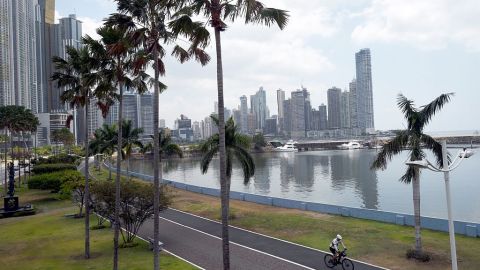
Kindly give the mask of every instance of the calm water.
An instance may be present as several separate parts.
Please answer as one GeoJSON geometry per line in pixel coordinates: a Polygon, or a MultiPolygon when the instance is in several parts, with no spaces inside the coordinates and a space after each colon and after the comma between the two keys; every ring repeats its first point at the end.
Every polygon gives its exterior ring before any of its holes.
{"type": "MultiPolygon", "coordinates": [[[[411,186],[397,181],[406,169],[405,163],[407,152],[394,158],[385,171],[373,171],[369,169],[370,165],[376,154],[375,150],[336,150],[332,151],[319,151],[292,153],[267,153],[254,155],[256,170],[255,176],[249,184],[244,185],[241,169],[238,165],[234,166],[231,189],[235,191],[316,202],[406,213],[413,213],[412,192],[411,186]]],[[[456,170],[451,173],[451,188],[453,199],[454,219],[461,220],[480,222],[480,152],[465,161],[456,170]]],[[[207,174],[202,175],[199,166],[199,159],[183,159],[164,162],[164,178],[170,180],[219,189],[218,160],[213,161],[207,174]]],[[[446,218],[446,208],[443,175],[423,169],[421,179],[421,207],[422,215],[427,216],[446,218]]],[[[143,160],[131,160],[131,167],[132,171],[148,174],[152,174],[152,162],[143,160]]],[[[448,150],[456,154],[457,149],[448,150]]]]}

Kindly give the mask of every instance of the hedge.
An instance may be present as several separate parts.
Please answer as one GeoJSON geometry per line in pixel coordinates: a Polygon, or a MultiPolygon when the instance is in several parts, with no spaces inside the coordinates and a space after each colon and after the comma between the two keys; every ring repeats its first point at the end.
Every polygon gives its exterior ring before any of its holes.
{"type": "Polygon", "coordinates": [[[40,174],[49,173],[67,170],[76,170],[76,166],[74,164],[58,163],[56,164],[47,164],[35,165],[32,170],[33,173],[36,174],[40,174]]]}
{"type": "Polygon", "coordinates": [[[58,154],[60,155],[51,156],[47,158],[43,158],[41,157],[37,160],[35,162],[36,165],[47,164],[63,163],[74,164],[80,157],[64,154],[58,154]]]}
{"type": "Polygon", "coordinates": [[[63,170],[65,171],[60,171],[49,173],[45,173],[32,176],[28,182],[28,187],[32,189],[51,190],[54,192],[59,192],[62,188],[62,184],[72,179],[79,177],[84,177],[81,173],[75,170],[63,170]]]}

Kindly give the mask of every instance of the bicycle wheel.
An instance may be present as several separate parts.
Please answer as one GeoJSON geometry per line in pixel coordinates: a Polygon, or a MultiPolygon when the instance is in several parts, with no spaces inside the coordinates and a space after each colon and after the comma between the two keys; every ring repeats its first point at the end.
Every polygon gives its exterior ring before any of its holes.
{"type": "Polygon", "coordinates": [[[333,256],[330,254],[326,254],[324,258],[325,265],[329,268],[333,268],[336,264],[334,262],[333,256]]]}
{"type": "Polygon", "coordinates": [[[354,265],[352,261],[346,258],[342,260],[342,266],[343,270],[354,270],[354,265]]]}

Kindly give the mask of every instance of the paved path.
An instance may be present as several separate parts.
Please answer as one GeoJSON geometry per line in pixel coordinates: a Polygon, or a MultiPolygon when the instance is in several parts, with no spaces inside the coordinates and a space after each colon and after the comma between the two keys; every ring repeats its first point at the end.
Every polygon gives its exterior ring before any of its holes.
{"type": "MultiPolygon", "coordinates": [[[[244,230],[231,226],[230,230],[231,252],[231,268],[244,270],[281,269],[326,269],[323,260],[325,253],[321,251],[244,230]]],[[[160,228],[160,239],[164,244],[165,249],[205,269],[222,269],[221,244],[221,224],[199,217],[173,209],[169,209],[161,213],[160,228]]],[[[138,233],[143,238],[153,238],[153,219],[149,219],[138,233]]],[[[355,270],[385,269],[354,260],[355,270]]],[[[341,269],[340,265],[335,269],[341,269]]]]}

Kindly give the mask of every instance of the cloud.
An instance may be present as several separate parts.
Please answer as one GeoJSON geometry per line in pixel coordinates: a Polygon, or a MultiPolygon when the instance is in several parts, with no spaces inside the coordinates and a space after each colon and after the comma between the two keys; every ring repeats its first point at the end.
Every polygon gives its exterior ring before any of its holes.
{"type": "Polygon", "coordinates": [[[358,17],[362,22],[354,28],[351,36],[354,41],[363,44],[368,44],[374,42],[384,42],[391,43],[398,42],[405,43],[426,50],[444,49],[451,44],[459,44],[469,51],[480,51],[480,9],[479,0],[424,0],[420,1],[392,0],[373,0],[370,5],[354,17],[358,17]]]}
{"type": "Polygon", "coordinates": [[[92,18],[86,17],[78,17],[79,20],[82,21],[82,29],[83,35],[88,35],[95,39],[98,39],[99,37],[100,36],[96,33],[96,29],[100,27],[103,23],[101,20],[97,20],[92,18]]]}

